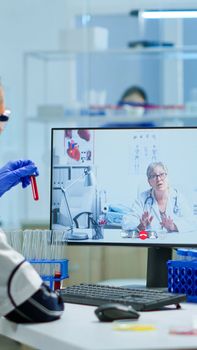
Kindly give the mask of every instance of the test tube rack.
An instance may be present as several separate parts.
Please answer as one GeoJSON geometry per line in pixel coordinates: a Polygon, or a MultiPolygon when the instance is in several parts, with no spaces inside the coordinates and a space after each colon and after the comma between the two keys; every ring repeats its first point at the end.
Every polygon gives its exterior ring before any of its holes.
{"type": "Polygon", "coordinates": [[[190,260],[192,261],[184,260],[170,260],[167,262],[168,274],[168,291],[174,293],[185,293],[187,297],[187,301],[192,302],[197,302],[197,260],[190,260]]]}
{"type": "Polygon", "coordinates": [[[40,273],[40,276],[43,280],[44,281],[48,283],[50,288],[54,289],[55,282],[60,282],[65,279],[69,278],[68,269],[68,259],[50,259],[52,260],[44,259],[29,259],[28,261],[34,266],[36,270],[42,271],[46,270],[50,271],[49,274],[44,273],[40,273]],[[59,277],[55,277],[55,270],[59,271],[59,277]]]}

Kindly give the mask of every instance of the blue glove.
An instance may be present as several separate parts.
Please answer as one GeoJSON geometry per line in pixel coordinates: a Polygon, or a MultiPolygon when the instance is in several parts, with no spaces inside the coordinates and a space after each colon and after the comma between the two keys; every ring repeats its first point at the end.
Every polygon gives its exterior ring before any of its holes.
{"type": "Polygon", "coordinates": [[[36,176],[39,175],[38,169],[37,168],[34,163],[30,160],[19,160],[12,162],[13,161],[8,162],[4,167],[0,168],[0,197],[7,191],[21,182],[23,188],[27,187],[30,183],[30,176],[32,175],[36,176]]]}

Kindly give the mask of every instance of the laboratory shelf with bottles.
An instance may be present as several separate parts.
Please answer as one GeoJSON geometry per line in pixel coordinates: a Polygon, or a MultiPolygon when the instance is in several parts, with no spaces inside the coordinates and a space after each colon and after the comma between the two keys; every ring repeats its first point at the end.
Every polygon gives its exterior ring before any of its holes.
{"type": "MultiPolygon", "coordinates": [[[[116,2],[115,7],[113,1],[103,4],[97,1],[84,0],[80,2],[72,13],[72,25],[67,25],[58,33],[56,49],[45,51],[40,50],[24,53],[24,115],[30,124],[38,121],[43,123],[64,125],[64,121],[68,126],[102,126],[109,123],[129,122],[134,124],[146,121],[157,126],[165,126],[172,123],[182,125],[197,125],[196,119],[197,88],[195,75],[196,69],[197,48],[196,29],[197,24],[195,19],[147,20],[140,17],[145,7],[144,2],[140,0],[136,3],[131,4],[126,0],[116,2]],[[124,91],[129,87],[135,85],[142,87],[147,94],[149,107],[143,113],[137,109],[120,108],[118,104],[124,91]]],[[[178,1],[172,1],[171,5],[162,2],[158,7],[156,0],[154,8],[159,10],[171,7],[177,10],[182,7],[178,1]]],[[[146,4],[147,9],[152,7],[146,4]]]]}
{"type": "Polygon", "coordinates": [[[118,98],[114,99],[111,90],[113,85],[118,85],[119,77],[116,73],[119,67],[122,71],[122,80],[128,76],[128,68],[123,69],[124,65],[134,67],[133,69],[143,73],[147,65],[148,74],[152,74],[150,71],[152,66],[154,73],[155,84],[159,87],[162,83],[162,65],[164,61],[170,64],[176,62],[181,63],[186,60],[193,63],[197,58],[197,46],[188,46],[188,47],[124,49],[120,50],[90,51],[86,52],[46,51],[30,52],[25,55],[25,110],[26,118],[29,123],[47,123],[51,125],[68,126],[101,126],[106,123],[119,122],[139,123],[144,121],[153,122],[157,126],[166,125],[179,122],[179,125],[196,125],[197,121],[197,91],[192,91],[191,96],[191,100],[186,103],[175,103],[170,104],[150,103],[149,107],[143,115],[139,115],[137,107],[129,110],[117,106],[118,98]],[[107,76],[103,67],[109,67],[110,63],[113,62],[113,71],[108,70],[107,76]],[[34,67],[36,66],[36,75],[31,76],[31,69],[32,61],[34,67]],[[37,80],[36,91],[34,86],[35,80],[37,80]],[[105,87],[109,85],[108,91],[105,87]],[[99,74],[99,82],[97,77],[99,74]],[[34,109],[30,109],[32,105],[34,109]]]}

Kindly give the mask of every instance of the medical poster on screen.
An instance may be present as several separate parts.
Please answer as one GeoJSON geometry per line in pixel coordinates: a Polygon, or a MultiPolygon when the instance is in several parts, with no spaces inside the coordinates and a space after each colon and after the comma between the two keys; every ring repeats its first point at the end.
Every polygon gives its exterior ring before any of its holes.
{"type": "Polygon", "coordinates": [[[65,129],[64,132],[64,148],[65,164],[74,166],[75,165],[77,166],[82,165],[86,166],[91,165],[93,164],[93,160],[94,154],[93,155],[94,143],[94,134],[92,130],[86,129],[65,129]]]}

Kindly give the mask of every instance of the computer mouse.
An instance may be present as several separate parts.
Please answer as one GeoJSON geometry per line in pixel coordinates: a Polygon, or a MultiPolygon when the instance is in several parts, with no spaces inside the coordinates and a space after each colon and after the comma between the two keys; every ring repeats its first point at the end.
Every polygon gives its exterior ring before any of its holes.
{"type": "Polygon", "coordinates": [[[100,321],[109,322],[116,320],[125,319],[138,319],[140,315],[132,306],[127,306],[122,304],[114,303],[109,303],[101,305],[100,306],[96,308],[95,313],[97,317],[100,321]]]}

